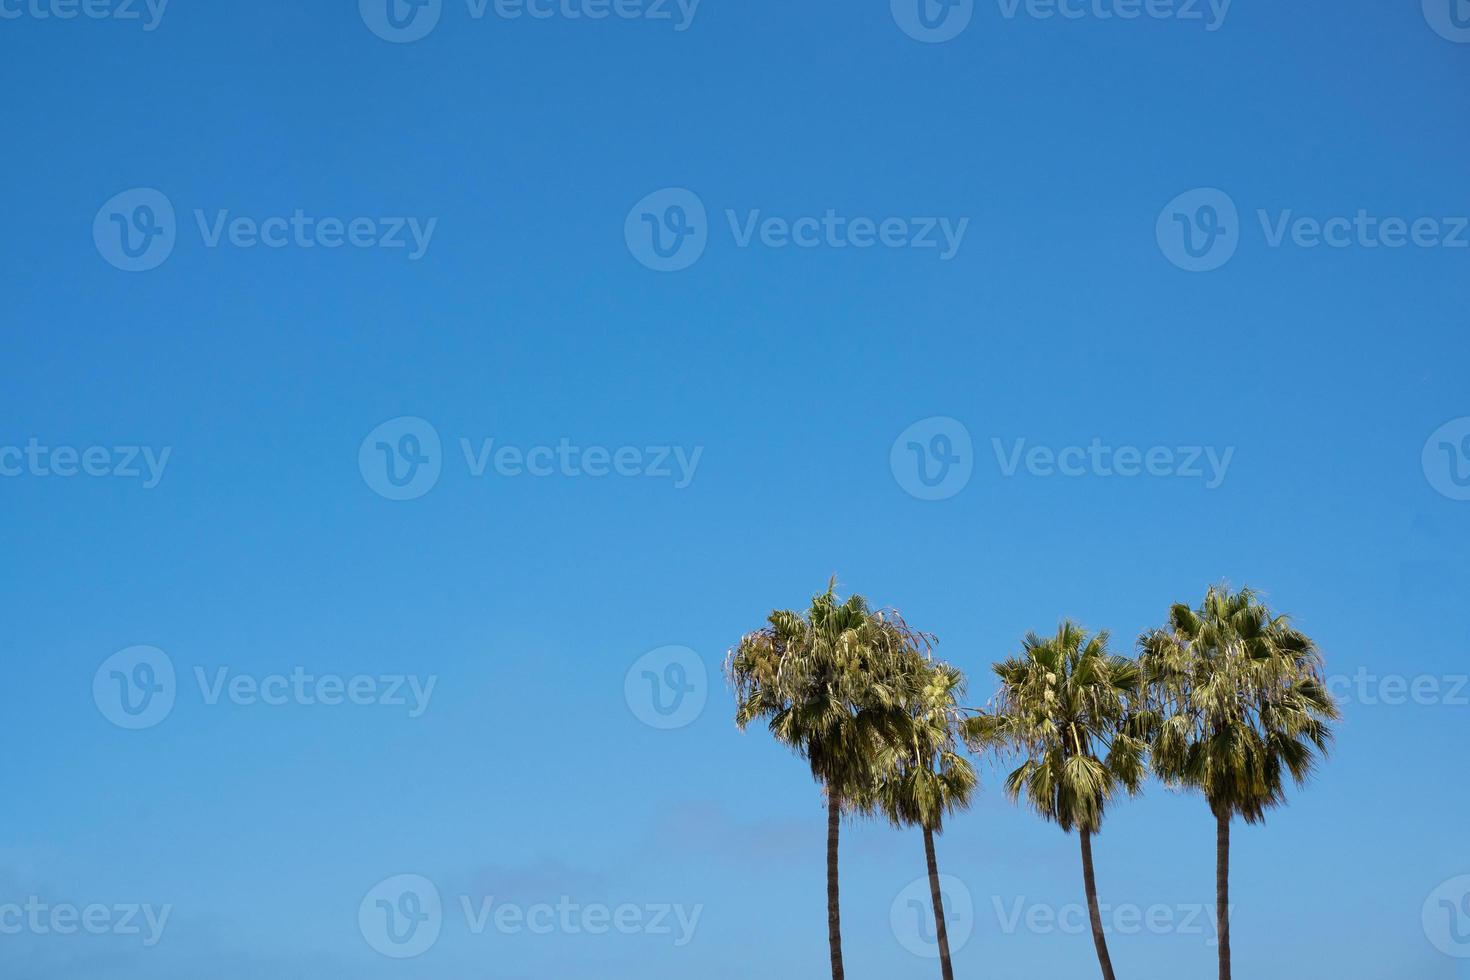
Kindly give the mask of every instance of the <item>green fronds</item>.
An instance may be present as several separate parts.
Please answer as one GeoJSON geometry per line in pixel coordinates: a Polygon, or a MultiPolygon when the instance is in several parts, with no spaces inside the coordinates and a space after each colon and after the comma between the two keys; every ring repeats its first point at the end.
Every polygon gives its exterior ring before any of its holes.
{"type": "Polygon", "coordinates": [[[1032,632],[1025,637],[1021,654],[993,665],[1001,684],[993,710],[967,720],[960,731],[974,751],[996,750],[1020,753],[1025,761],[1006,779],[1006,792],[1014,801],[1023,799],[1041,815],[1068,829],[1099,830],[1107,804],[1120,792],[1137,793],[1144,779],[1147,743],[1142,734],[1151,723],[1136,714],[1142,707],[1142,672],[1135,662],[1108,652],[1109,636],[1105,631],[1091,636],[1071,621],[1064,621],[1054,636],[1043,638],[1032,632]]]}
{"type": "Polygon", "coordinates": [[[967,808],[979,782],[971,762],[958,753],[960,727],[964,722],[958,705],[965,688],[963,673],[950,665],[911,657],[905,666],[910,675],[909,699],[902,709],[907,723],[901,738],[884,743],[875,772],[875,808],[896,825],[919,826],[941,831],[945,815],[967,808]]]}
{"type": "Polygon", "coordinates": [[[735,693],[737,726],[744,728],[757,719],[765,719],[773,737],[808,761],[813,777],[855,809],[873,805],[875,783],[886,746],[907,745],[917,724],[912,706],[919,702],[925,683],[934,685],[930,697],[963,688],[958,671],[937,680],[926,674],[933,637],[910,628],[895,610],[873,609],[863,597],[854,595],[842,602],[835,594],[835,582],[814,598],[805,614],[789,610],[773,610],[763,628],[744,636],[726,658],[725,674],[735,693]]]}
{"type": "Polygon", "coordinates": [[[883,816],[894,823],[941,830],[946,816],[969,806],[979,780],[959,747],[1020,757],[1021,763],[1005,780],[1005,793],[1067,830],[1099,831],[1108,805],[1121,794],[1139,793],[1150,770],[1171,786],[1201,790],[1215,812],[1255,822],[1286,799],[1287,783],[1303,784],[1331,747],[1338,706],[1326,688],[1322,657],[1314,641],[1248,589],[1210,588],[1197,609],[1178,602],[1169,608],[1164,626],[1138,636],[1138,660],[1113,654],[1106,631],[1091,634],[1067,620],[1052,635],[1026,634],[1019,653],[991,665],[1000,687],[988,710],[969,716],[959,707],[966,684],[960,670],[932,659],[933,637],[909,627],[895,610],[873,608],[861,595],[839,600],[831,583],[804,611],[773,610],[764,627],[743,637],[727,658],[724,670],[734,691],[738,727],[764,720],[772,736],[806,760],[814,777],[850,811],[883,816]]]}
{"type": "Polygon", "coordinates": [[[1339,717],[1337,705],[1325,688],[1323,662],[1315,643],[1284,616],[1273,614],[1253,590],[1211,587],[1197,611],[1178,603],[1170,609],[1166,626],[1143,634],[1137,641],[1151,709],[1161,720],[1151,731],[1153,769],[1168,782],[1201,790],[1215,812],[1238,815],[1252,823],[1263,819],[1267,810],[1286,801],[1285,778],[1303,784],[1333,740],[1329,722],[1339,717]]]}

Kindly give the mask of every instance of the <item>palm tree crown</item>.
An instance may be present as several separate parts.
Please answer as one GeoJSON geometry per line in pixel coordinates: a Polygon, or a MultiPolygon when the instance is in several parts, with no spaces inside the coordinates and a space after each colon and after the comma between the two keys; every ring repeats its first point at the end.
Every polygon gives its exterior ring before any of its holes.
{"type": "Polygon", "coordinates": [[[1168,782],[1200,789],[1217,815],[1240,815],[1249,823],[1261,822],[1267,810],[1285,802],[1285,776],[1304,783],[1333,738],[1328,722],[1338,717],[1338,708],[1323,683],[1321,655],[1313,641],[1267,608],[1250,588],[1231,593],[1227,588],[1210,587],[1199,609],[1175,603],[1165,627],[1145,633],[1140,639],[1140,661],[1151,690],[1154,768],[1168,782]]]}
{"type": "Polygon", "coordinates": [[[815,596],[806,615],[789,610],[772,612],[765,627],[743,637],[726,662],[726,673],[736,691],[736,723],[741,728],[764,717],[772,734],[807,760],[814,777],[826,790],[828,819],[827,846],[828,933],[833,980],[843,980],[845,971],[842,954],[838,852],[842,812],[866,805],[875,784],[880,746],[903,742],[913,725],[908,709],[919,672],[914,665],[926,657],[933,638],[910,629],[896,612],[872,609],[860,595],[838,602],[833,580],[825,593],[815,596]]]}
{"type": "Polygon", "coordinates": [[[945,816],[968,808],[978,781],[972,764],[960,753],[957,732],[962,721],[958,702],[964,691],[963,672],[945,663],[932,663],[915,658],[908,668],[918,674],[909,686],[913,697],[908,706],[909,719],[902,742],[884,743],[879,747],[876,784],[872,804],[897,826],[915,826],[941,833],[945,816]]]}
{"type": "Polygon", "coordinates": [[[1102,631],[1089,638],[1075,623],[1064,621],[1054,636],[1043,638],[1031,633],[1024,640],[1022,653],[993,666],[1001,681],[996,710],[968,720],[964,732],[974,748],[999,747],[1021,751],[1027,758],[1006,780],[1007,794],[1015,801],[1023,797],[1039,814],[1070,832],[1073,828],[1093,832],[1100,830],[1106,804],[1121,790],[1137,793],[1144,775],[1145,740],[1138,736],[1132,714],[1141,692],[1141,675],[1136,663],[1108,652],[1109,633],[1102,631]]]}
{"type": "Polygon", "coordinates": [[[786,609],[772,612],[765,628],[745,635],[727,660],[726,673],[736,692],[736,724],[743,729],[755,719],[765,719],[773,736],[808,760],[814,778],[846,799],[860,798],[872,783],[878,744],[899,740],[908,728],[906,709],[916,674],[905,662],[930,646],[933,639],[909,628],[894,610],[872,610],[862,596],[854,595],[839,603],[832,582],[825,593],[815,596],[806,615],[786,609]]]}

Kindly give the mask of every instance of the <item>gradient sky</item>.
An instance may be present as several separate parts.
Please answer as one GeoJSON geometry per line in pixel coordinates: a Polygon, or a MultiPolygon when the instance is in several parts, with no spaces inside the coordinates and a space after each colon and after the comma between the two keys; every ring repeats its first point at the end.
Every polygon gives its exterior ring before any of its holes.
{"type": "MultiPolygon", "coordinates": [[[[759,731],[738,735],[718,669],[725,650],[776,606],[800,606],[832,576],[940,636],[940,655],[970,672],[973,705],[991,696],[989,665],[1065,615],[1113,632],[1117,650],[1214,581],[1254,585],[1321,643],[1334,676],[1429,678],[1442,693],[1402,705],[1378,682],[1352,683],[1334,758],[1290,806],[1234,838],[1235,965],[1244,978],[1470,978],[1470,963],[1434,948],[1420,914],[1440,886],[1468,873],[1463,745],[1470,713],[1464,604],[1470,509],[1451,469],[1469,411],[1466,247],[1270,246],[1281,217],[1431,219],[1447,239],[1463,224],[1470,49],[1435,2],[1233,3],[1223,21],[1156,18],[1057,17],[980,0],[965,31],[940,44],[909,37],[904,5],[701,2],[692,19],[509,18],[446,0],[433,31],[408,44],[377,37],[357,4],[170,3],[159,20],[38,18],[65,0],[0,0],[0,44],[4,299],[0,447],[169,448],[160,478],[61,476],[14,453],[0,457],[5,610],[0,903],[170,907],[158,944],[130,935],[0,934],[0,975],[18,980],[820,977],[826,968],[822,799],[803,765],[759,731]],[[293,216],[437,220],[426,249],[208,246],[194,218],[293,216]],[[693,936],[470,931],[458,900],[703,909],[693,936]],[[959,249],[741,246],[727,219],[825,217],[968,220],[959,249]],[[258,681],[275,674],[435,678],[428,706],[208,703],[195,670],[258,681]],[[1106,446],[1233,451],[1223,478],[1006,470],[1016,443],[1056,451],[1106,446]],[[701,452],[691,477],[471,472],[460,446],[603,447],[642,474],[664,447],[701,452]],[[379,955],[358,919],[370,890],[402,873],[432,881],[446,907],[440,939],[415,959],[379,955]],[[142,731],[113,725],[93,684],[108,658],[140,644],[161,649],[178,673],[172,713],[142,731]],[[172,254],[148,272],[115,268],[105,202],[138,187],[156,189],[177,211],[172,254]],[[423,419],[441,439],[438,483],[412,500],[387,500],[369,432],[403,416],[423,419]],[[640,657],[669,646],[688,647],[705,667],[704,710],[673,730],[645,724],[640,657]],[[668,219],[666,188],[687,189],[705,209],[706,250],[688,269],[653,272],[635,238],[645,213],[668,219]],[[1212,187],[1238,209],[1212,271],[1194,272],[1159,229],[1221,197],[1173,199],[1212,187]],[[901,432],[926,447],[948,434],[960,476],[930,501],[901,432]]],[[[940,863],[972,896],[974,935],[955,957],[959,976],[1095,976],[1087,935],[1002,922],[1017,907],[1062,910],[1083,900],[1076,841],[1007,802],[989,765],[978,803],[939,839],[940,863]]],[[[1096,846],[1103,902],[1180,911],[1213,902],[1213,823],[1201,800],[1153,787],[1115,808],[1096,846]]],[[[938,965],[908,951],[889,913],[924,866],[920,836],[865,824],[842,841],[849,976],[933,977],[938,965]]],[[[1210,975],[1209,914],[1196,926],[1113,936],[1112,959],[1131,980],[1210,975]]]]}

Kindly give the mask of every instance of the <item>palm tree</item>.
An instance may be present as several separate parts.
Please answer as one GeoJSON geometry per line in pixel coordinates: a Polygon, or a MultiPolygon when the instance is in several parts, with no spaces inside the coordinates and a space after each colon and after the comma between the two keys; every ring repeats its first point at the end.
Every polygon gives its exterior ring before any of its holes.
{"type": "Polygon", "coordinates": [[[907,688],[914,674],[903,665],[931,645],[933,639],[909,628],[894,610],[874,610],[857,594],[840,603],[835,594],[835,578],[824,593],[814,597],[805,615],[791,610],[773,610],[764,628],[746,635],[730,653],[725,668],[737,700],[736,723],[742,730],[755,719],[765,719],[773,736],[807,760],[814,778],[825,790],[828,819],[827,854],[828,933],[833,980],[843,980],[838,867],[840,820],[844,807],[851,809],[872,786],[879,745],[901,739],[910,725],[904,706],[912,700],[907,688]]]}
{"type": "Polygon", "coordinates": [[[1104,631],[1090,637],[1071,621],[1063,621],[1054,637],[1042,638],[1033,633],[1025,638],[1021,655],[993,665],[1001,683],[994,711],[967,720],[965,737],[975,749],[998,747],[1021,751],[1026,759],[1006,780],[1006,791],[1013,801],[1023,797],[1044,818],[1058,824],[1065,832],[1079,831],[1084,882],[1094,942],[1104,980],[1115,980],[1098,905],[1091,837],[1100,830],[1107,804],[1122,790],[1136,794],[1145,775],[1144,756],[1146,746],[1133,715],[1142,687],[1138,664],[1108,652],[1109,635],[1104,631]]]}
{"type": "Polygon", "coordinates": [[[1210,587],[1199,610],[1180,603],[1171,607],[1167,625],[1139,637],[1140,659],[1152,700],[1152,754],[1155,770],[1168,784],[1201,790],[1217,824],[1217,915],[1219,980],[1231,980],[1229,904],[1230,829],[1235,815],[1252,824],[1263,821],[1267,810],[1286,802],[1285,776],[1302,785],[1330,744],[1333,735],[1327,722],[1338,717],[1338,709],[1323,680],[1322,659],[1314,642],[1269,608],[1248,588],[1233,593],[1226,587],[1210,587]]]}
{"type": "Polygon", "coordinates": [[[881,745],[873,805],[896,826],[918,826],[922,830],[943,980],[954,980],[934,843],[935,836],[943,831],[944,816],[967,808],[978,782],[972,765],[958,751],[957,729],[961,721],[958,701],[963,695],[965,683],[962,672],[947,664],[915,660],[912,667],[917,673],[913,701],[907,706],[911,724],[904,742],[881,745]]]}

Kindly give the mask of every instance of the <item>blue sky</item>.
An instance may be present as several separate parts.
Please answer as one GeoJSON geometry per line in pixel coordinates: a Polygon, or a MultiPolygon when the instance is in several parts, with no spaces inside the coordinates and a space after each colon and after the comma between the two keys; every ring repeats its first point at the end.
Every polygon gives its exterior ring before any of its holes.
{"type": "MultiPolygon", "coordinates": [[[[99,936],[26,926],[0,934],[6,977],[81,980],[819,976],[825,967],[822,799],[803,766],[759,732],[738,735],[718,669],[725,650],[776,606],[800,606],[832,576],[940,636],[939,654],[970,672],[973,704],[990,697],[989,664],[1065,615],[1113,632],[1117,649],[1216,580],[1256,586],[1320,642],[1348,703],[1334,759],[1264,827],[1236,831],[1234,959],[1245,977],[1466,978],[1470,942],[1433,935],[1440,908],[1463,897],[1467,643],[1463,546],[1470,531],[1464,170],[1470,46],[1447,4],[1069,3],[1064,9],[986,0],[950,11],[885,4],[639,3],[480,8],[455,0],[410,15],[365,4],[96,4],[69,20],[65,0],[0,0],[5,285],[0,490],[7,608],[0,707],[17,744],[0,765],[0,906],[99,907],[99,936]],[[413,958],[381,955],[376,898],[405,874],[439,896],[438,936],[413,958]],[[148,718],[123,711],[118,677],[167,689],[148,718]],[[169,912],[157,942],[121,927],[126,907],[169,912]],[[561,903],[552,929],[515,928],[513,915],[561,903]],[[477,932],[460,899],[512,915],[477,932]],[[643,702],[645,671],[682,689],[643,702]],[[622,906],[626,929],[596,927],[622,906]]],[[[1076,841],[1006,802],[990,767],[979,803],[939,840],[940,866],[971,896],[973,935],[955,957],[961,976],[1092,976],[1088,936],[1044,921],[1082,901],[1076,841]]],[[[1101,899],[1124,909],[1111,949],[1120,973],[1146,980],[1213,970],[1206,903],[1213,902],[1213,827],[1203,802],[1157,788],[1115,809],[1097,845],[1101,899]],[[1129,935],[1125,909],[1154,907],[1169,925],[1129,935]]],[[[918,835],[858,825],[843,838],[844,911],[851,976],[933,976],[893,914],[924,861],[918,835]]]]}

